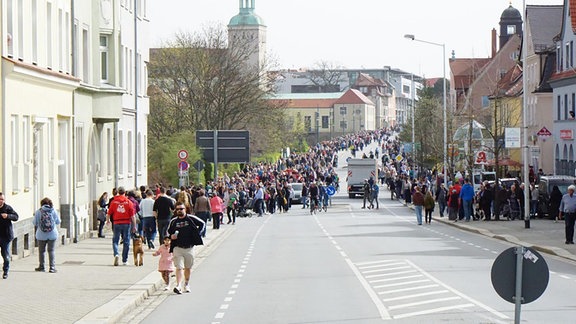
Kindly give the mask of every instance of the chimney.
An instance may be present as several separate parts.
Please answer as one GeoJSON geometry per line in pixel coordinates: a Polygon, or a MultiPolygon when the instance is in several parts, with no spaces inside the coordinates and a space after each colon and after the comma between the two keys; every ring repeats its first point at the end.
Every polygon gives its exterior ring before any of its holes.
{"type": "Polygon", "coordinates": [[[494,58],[496,56],[497,50],[497,35],[496,30],[497,29],[493,28],[491,34],[492,52],[492,56],[490,57],[494,58]]]}

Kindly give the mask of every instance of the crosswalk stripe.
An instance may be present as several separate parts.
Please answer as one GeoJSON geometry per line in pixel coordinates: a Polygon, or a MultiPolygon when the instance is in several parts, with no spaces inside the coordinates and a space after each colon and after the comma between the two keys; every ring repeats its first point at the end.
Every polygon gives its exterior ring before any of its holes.
{"type": "Polygon", "coordinates": [[[441,298],[426,300],[420,302],[416,302],[398,305],[388,307],[389,311],[390,310],[405,308],[415,306],[420,306],[422,305],[435,303],[453,300],[461,299],[461,297],[455,296],[451,297],[441,298]]]}
{"type": "Polygon", "coordinates": [[[410,317],[435,313],[456,309],[460,309],[465,308],[472,307],[475,305],[470,303],[468,304],[464,304],[451,306],[443,307],[432,309],[415,312],[402,314],[393,316],[396,319],[398,319],[410,317]]]}
{"type": "Polygon", "coordinates": [[[448,293],[450,291],[446,290],[439,290],[435,291],[410,295],[406,295],[397,297],[382,299],[383,302],[397,301],[399,300],[410,299],[420,297],[435,295],[440,294],[448,293]]]}
{"type": "Polygon", "coordinates": [[[423,289],[438,287],[440,285],[436,284],[432,284],[430,285],[426,285],[414,287],[399,289],[379,292],[377,293],[381,295],[395,293],[400,292],[416,290],[423,289]]]}

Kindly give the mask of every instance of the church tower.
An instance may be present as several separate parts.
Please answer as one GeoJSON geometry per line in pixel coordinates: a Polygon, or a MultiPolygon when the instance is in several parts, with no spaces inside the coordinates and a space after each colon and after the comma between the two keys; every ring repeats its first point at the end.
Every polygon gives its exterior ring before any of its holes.
{"type": "Polygon", "coordinates": [[[248,45],[252,50],[248,63],[249,66],[261,68],[264,63],[266,52],[266,26],[262,18],[259,17],[255,12],[255,0],[239,0],[239,14],[233,17],[228,24],[228,42],[230,47],[234,49],[234,46],[244,46],[248,45]]]}
{"type": "Polygon", "coordinates": [[[501,13],[500,25],[499,48],[501,49],[506,43],[512,35],[516,34],[522,37],[523,31],[523,22],[522,18],[521,13],[510,4],[508,8],[504,10],[502,14],[501,13]]]}

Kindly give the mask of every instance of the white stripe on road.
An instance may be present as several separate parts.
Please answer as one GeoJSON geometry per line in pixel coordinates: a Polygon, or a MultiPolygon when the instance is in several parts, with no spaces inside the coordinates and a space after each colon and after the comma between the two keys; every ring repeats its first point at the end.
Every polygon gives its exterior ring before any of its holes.
{"type": "Polygon", "coordinates": [[[440,298],[436,299],[426,300],[420,302],[416,302],[397,305],[388,307],[391,310],[405,308],[415,306],[420,306],[422,305],[435,303],[453,300],[461,299],[462,298],[458,296],[454,296],[452,297],[440,298]]]}
{"type": "Polygon", "coordinates": [[[390,273],[383,274],[373,275],[366,276],[367,279],[374,278],[389,276],[392,276],[400,274],[413,273],[418,271],[415,270],[405,270],[407,271],[402,271],[390,273]]]}
{"type": "Polygon", "coordinates": [[[424,276],[420,274],[419,275],[415,275],[399,277],[394,278],[382,279],[374,280],[368,282],[372,283],[384,282],[393,281],[402,280],[406,279],[409,279],[416,278],[424,276]]]}
{"type": "Polygon", "coordinates": [[[351,261],[347,257],[345,260],[348,265],[362,285],[376,306],[380,314],[380,315],[383,320],[390,320],[391,317],[386,308],[383,304],[380,299],[375,293],[368,282],[364,278],[351,261]]]}
{"type": "Polygon", "coordinates": [[[417,283],[430,282],[430,280],[428,279],[425,279],[421,280],[416,280],[389,284],[374,286],[375,289],[379,289],[389,287],[396,287],[404,285],[408,285],[417,283]]]}
{"type": "Polygon", "coordinates": [[[440,286],[437,284],[432,284],[430,285],[426,285],[414,287],[399,289],[391,290],[380,292],[377,293],[381,295],[387,294],[390,294],[400,292],[411,291],[415,290],[432,288],[440,286]]]}
{"type": "Polygon", "coordinates": [[[367,269],[376,268],[380,268],[385,266],[398,265],[402,265],[406,263],[402,262],[397,262],[395,263],[391,263],[384,265],[377,265],[367,266],[359,267],[360,270],[367,269]]]}
{"type": "Polygon", "coordinates": [[[393,270],[398,270],[410,268],[410,266],[401,266],[403,267],[398,267],[388,268],[376,270],[363,271],[363,273],[374,273],[393,270]]]}
{"type": "Polygon", "coordinates": [[[437,290],[439,291],[435,291],[429,292],[416,294],[406,295],[403,296],[390,298],[382,299],[383,302],[387,302],[401,300],[427,296],[439,294],[447,293],[450,291],[446,290],[437,290]]]}
{"type": "Polygon", "coordinates": [[[395,319],[399,319],[404,318],[416,316],[430,314],[441,312],[449,310],[466,308],[475,306],[473,305],[475,304],[468,303],[470,304],[464,304],[451,306],[443,307],[432,309],[415,312],[397,315],[394,316],[395,319]]]}

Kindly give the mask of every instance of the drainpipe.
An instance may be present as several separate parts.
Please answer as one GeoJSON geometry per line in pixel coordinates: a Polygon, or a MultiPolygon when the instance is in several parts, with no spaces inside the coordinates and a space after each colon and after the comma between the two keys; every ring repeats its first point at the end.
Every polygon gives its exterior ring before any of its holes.
{"type": "MultiPolygon", "coordinates": [[[[78,166],[74,163],[72,163],[72,188],[71,192],[72,196],[72,202],[71,211],[73,216],[74,222],[74,234],[73,243],[78,243],[79,230],[78,217],[76,210],[76,193],[75,189],[76,177],[75,177],[78,166]]],[[[72,157],[76,156],[76,147],[75,143],[77,139],[75,132],[75,89],[72,92],[72,128],[72,157]]],[[[74,0],[70,0],[71,16],[71,22],[70,26],[74,29],[74,0]]],[[[74,38],[72,38],[72,53],[74,53],[74,45],[75,43],[74,38]]],[[[74,65],[74,56],[72,56],[72,65],[74,65]]],[[[74,76],[74,70],[73,73],[74,76]]]]}
{"type": "Polygon", "coordinates": [[[134,159],[134,187],[138,189],[138,158],[141,151],[138,146],[138,120],[139,116],[138,111],[138,97],[139,75],[138,46],[138,9],[137,4],[138,0],[134,0],[134,60],[135,64],[134,69],[135,76],[134,77],[134,109],[135,117],[134,115],[135,124],[134,139],[133,137],[134,143],[135,152],[134,159]]]}

